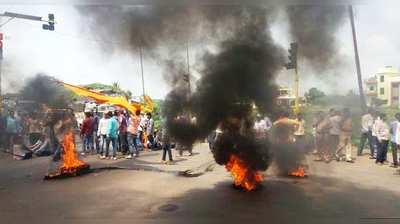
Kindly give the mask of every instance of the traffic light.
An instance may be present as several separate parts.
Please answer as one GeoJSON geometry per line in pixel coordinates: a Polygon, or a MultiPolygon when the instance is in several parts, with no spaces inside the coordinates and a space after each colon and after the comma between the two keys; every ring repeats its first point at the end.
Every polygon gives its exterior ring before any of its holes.
{"type": "Polygon", "coordinates": [[[53,31],[55,30],[54,23],[55,25],[54,17],[55,19],[54,14],[50,14],[48,15],[49,21],[48,19],[48,24],[43,24],[43,29],[53,31]]]}
{"type": "Polygon", "coordinates": [[[189,75],[185,74],[184,76],[183,74],[183,80],[188,83],[189,83],[189,75]]]}
{"type": "Polygon", "coordinates": [[[291,47],[288,51],[290,54],[289,58],[290,62],[285,64],[285,66],[287,70],[291,69],[295,69],[297,65],[297,56],[298,44],[296,43],[291,43],[290,46],[291,47]]]}
{"type": "Polygon", "coordinates": [[[1,32],[0,34],[0,60],[3,60],[3,43],[2,42],[3,38],[3,34],[1,32]]]}

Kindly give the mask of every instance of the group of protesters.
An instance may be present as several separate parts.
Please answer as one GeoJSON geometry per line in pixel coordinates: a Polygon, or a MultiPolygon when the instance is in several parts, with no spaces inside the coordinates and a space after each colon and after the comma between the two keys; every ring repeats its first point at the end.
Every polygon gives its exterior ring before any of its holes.
{"type": "Polygon", "coordinates": [[[85,113],[86,116],[81,125],[80,131],[80,135],[82,139],[82,156],[88,153],[95,154],[101,154],[100,159],[105,159],[109,157],[110,145],[111,144],[113,148],[113,153],[111,159],[117,159],[117,152],[120,152],[127,159],[131,159],[139,156],[139,151],[146,147],[151,150],[158,147],[155,143],[155,138],[154,121],[151,113],[143,114],[137,109],[134,114],[130,111],[120,110],[110,111],[103,116],[100,120],[97,111],[89,110],[91,111],[85,113]]]}
{"type": "MultiPolygon", "coordinates": [[[[165,122],[163,122],[159,129],[155,130],[153,117],[151,113],[143,114],[138,110],[134,113],[124,110],[110,111],[100,118],[97,111],[91,110],[85,113],[86,117],[83,121],[79,130],[74,111],[70,109],[60,117],[55,116],[54,112],[46,114],[45,119],[34,112],[25,115],[6,109],[2,114],[0,122],[1,141],[6,151],[11,152],[14,144],[23,144],[23,135],[29,135],[29,144],[28,148],[34,155],[41,156],[54,154],[54,160],[60,159],[60,143],[65,133],[60,133],[65,120],[70,120],[72,131],[78,131],[82,140],[82,156],[88,154],[99,154],[101,159],[109,158],[110,144],[113,148],[112,159],[117,159],[117,151],[129,159],[139,156],[141,150],[163,149],[164,151],[161,163],[173,163],[171,149],[174,145],[179,151],[178,157],[183,156],[184,147],[188,150],[188,156],[193,156],[193,146],[177,143],[173,144],[168,137],[165,122]],[[165,162],[167,153],[169,157],[169,162],[165,162]]],[[[352,153],[352,143],[354,124],[348,107],[341,110],[330,109],[328,115],[319,110],[313,117],[312,126],[315,148],[313,152],[316,156],[315,161],[323,161],[327,163],[333,160],[354,163],[355,159],[352,153]]],[[[370,108],[361,119],[361,140],[356,156],[362,156],[365,144],[368,140],[370,151],[370,159],[374,159],[377,165],[390,165],[390,167],[397,168],[399,164],[397,153],[400,143],[400,113],[396,114],[392,123],[388,124],[386,114],[370,108]],[[387,157],[389,145],[392,149],[393,161],[391,165],[387,157]]],[[[290,113],[282,111],[278,120],[274,123],[267,117],[258,113],[253,127],[255,138],[269,138],[270,129],[283,123],[290,124],[292,128],[286,136],[287,140],[292,142],[305,140],[306,122],[302,114],[298,112],[296,119],[290,119],[290,113]]],[[[196,119],[193,115],[188,118],[181,111],[173,122],[182,123],[189,122],[196,125],[196,119]]],[[[222,131],[220,126],[207,137],[211,151],[215,140],[222,131]]]]}

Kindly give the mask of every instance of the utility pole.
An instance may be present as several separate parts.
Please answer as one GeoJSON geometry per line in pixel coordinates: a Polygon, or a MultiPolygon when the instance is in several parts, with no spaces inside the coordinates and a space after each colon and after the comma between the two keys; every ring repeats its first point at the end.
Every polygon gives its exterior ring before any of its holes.
{"type": "Polygon", "coordinates": [[[298,68],[297,57],[298,47],[298,43],[292,43],[290,44],[290,48],[288,51],[290,54],[289,58],[290,62],[284,65],[288,71],[290,69],[295,69],[295,105],[294,114],[297,115],[299,111],[299,107],[298,88],[298,68]]]}
{"type": "Polygon", "coordinates": [[[144,78],[143,68],[142,53],[142,49],[140,44],[140,55],[141,67],[142,81],[143,95],[144,105],[146,105],[145,94],[144,78]]]}
{"type": "Polygon", "coordinates": [[[362,82],[362,78],[360,64],[359,56],[358,51],[357,40],[355,28],[354,17],[353,13],[353,9],[351,5],[349,5],[349,14],[351,23],[353,39],[355,55],[355,60],[357,72],[359,88],[360,98],[360,103],[362,114],[364,114],[366,109],[366,105],[364,95],[363,87],[362,82]]]}
{"type": "Polygon", "coordinates": [[[188,41],[186,38],[187,57],[187,59],[188,73],[187,80],[188,84],[189,94],[189,99],[191,95],[190,77],[190,67],[189,54],[188,41]]]}

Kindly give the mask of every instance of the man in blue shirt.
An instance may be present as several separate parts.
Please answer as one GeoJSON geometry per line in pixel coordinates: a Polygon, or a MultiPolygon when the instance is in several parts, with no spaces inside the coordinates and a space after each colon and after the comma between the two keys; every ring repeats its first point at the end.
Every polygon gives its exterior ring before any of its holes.
{"type": "Polygon", "coordinates": [[[118,159],[116,157],[117,148],[118,142],[117,144],[118,132],[118,121],[115,119],[109,119],[113,117],[113,113],[111,112],[109,112],[105,115],[108,122],[108,128],[106,137],[106,147],[105,152],[101,158],[101,159],[105,159],[107,158],[109,154],[109,150],[110,142],[112,142],[113,148],[113,155],[112,159],[114,160],[118,159]]]}

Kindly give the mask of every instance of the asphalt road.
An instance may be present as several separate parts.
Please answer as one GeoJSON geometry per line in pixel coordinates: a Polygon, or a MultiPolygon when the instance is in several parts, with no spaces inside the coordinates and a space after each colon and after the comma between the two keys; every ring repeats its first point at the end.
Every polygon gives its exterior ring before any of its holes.
{"type": "Polygon", "coordinates": [[[9,154],[0,153],[0,217],[5,218],[132,218],[305,218],[400,218],[398,207],[400,199],[400,176],[393,175],[395,170],[386,166],[381,167],[374,165],[367,155],[358,158],[355,164],[342,162],[320,163],[311,162],[309,157],[309,176],[305,178],[280,177],[274,174],[274,167],[265,173],[265,180],[261,188],[253,191],[239,190],[233,188],[233,179],[224,167],[215,164],[206,144],[200,144],[195,147],[195,156],[176,159],[176,165],[162,165],[157,162],[161,156],[161,151],[145,152],[138,159],[128,160],[121,157],[117,160],[100,160],[94,155],[81,158],[97,171],[85,175],[67,179],[44,181],[43,178],[49,167],[57,169],[58,164],[52,164],[49,157],[32,159],[23,161],[14,161],[9,154]],[[129,168],[129,170],[98,169],[104,167],[117,167],[129,168]],[[186,171],[194,176],[180,175],[178,171],[186,171]]]}

